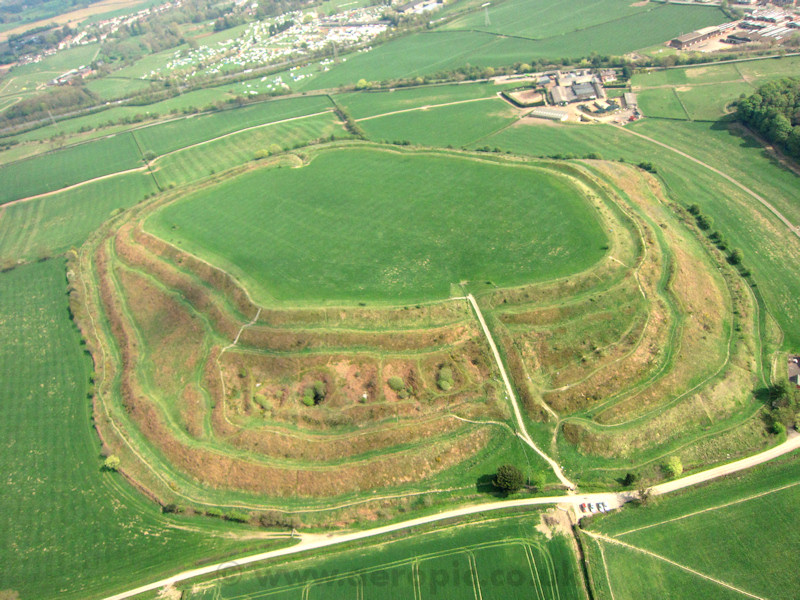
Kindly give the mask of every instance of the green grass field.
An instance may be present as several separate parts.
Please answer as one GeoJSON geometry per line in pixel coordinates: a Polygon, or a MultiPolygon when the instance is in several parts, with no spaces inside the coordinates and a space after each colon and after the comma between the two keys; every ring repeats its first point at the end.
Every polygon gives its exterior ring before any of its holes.
{"type": "Polygon", "coordinates": [[[401,113],[362,120],[360,124],[369,139],[380,142],[409,141],[415,144],[444,147],[460,147],[474,144],[488,136],[515,122],[517,118],[515,111],[504,101],[496,97],[492,99],[414,111],[412,114],[401,113]]]}
{"type": "Polygon", "coordinates": [[[604,236],[595,218],[571,185],[540,170],[487,163],[442,155],[398,154],[365,148],[322,153],[303,169],[267,169],[249,173],[167,207],[148,222],[152,229],[167,239],[203,256],[213,257],[234,270],[262,298],[309,301],[404,300],[448,297],[453,282],[489,279],[501,286],[556,277],[587,268],[603,255],[604,236]],[[194,218],[199,210],[208,216],[203,221],[194,218]]]}
{"type": "Polygon", "coordinates": [[[662,88],[656,89],[644,90],[638,93],[638,100],[642,113],[648,117],[674,119],[683,120],[688,118],[688,115],[676,93],[674,88],[662,88]]]}
{"type": "Polygon", "coordinates": [[[731,111],[730,105],[743,94],[750,95],[758,85],[768,80],[793,74],[800,63],[795,56],[779,59],[767,59],[650,71],[635,74],[631,81],[634,90],[639,93],[640,106],[645,116],[675,119],[716,121],[731,111]]]}
{"type": "Polygon", "coordinates": [[[577,58],[587,56],[593,51],[602,54],[621,54],[671,39],[682,32],[724,22],[725,15],[716,8],[663,5],[648,11],[638,12],[624,19],[613,20],[585,28],[576,28],[570,32],[534,40],[519,37],[505,36],[479,31],[453,31],[441,30],[410,35],[379,46],[366,53],[348,56],[346,61],[326,72],[301,82],[295,86],[299,90],[325,89],[354,83],[362,78],[372,81],[380,81],[390,78],[407,78],[434,73],[467,65],[492,66],[508,64],[531,58],[577,58]]]}
{"type": "Polygon", "coordinates": [[[0,204],[13,200],[52,191],[90,179],[142,166],[142,160],[134,139],[129,132],[72,147],[23,160],[0,167],[0,204]]]}
{"type": "Polygon", "coordinates": [[[368,92],[353,92],[335,95],[334,99],[337,103],[345,107],[355,120],[396,111],[474,99],[494,97],[507,86],[498,86],[491,83],[465,83],[456,85],[441,85],[396,89],[392,91],[368,92]]]}
{"type": "Polygon", "coordinates": [[[488,8],[490,24],[486,23],[485,15],[487,11],[476,11],[448,23],[442,29],[453,30],[474,30],[539,39],[560,35],[618,20],[637,13],[650,11],[652,7],[638,7],[624,1],[616,0],[578,0],[568,3],[554,3],[543,0],[509,0],[488,8]]]}
{"type": "Polygon", "coordinates": [[[732,110],[730,105],[743,94],[748,95],[755,91],[749,84],[742,82],[740,83],[725,83],[697,86],[684,90],[680,87],[676,91],[678,97],[692,120],[717,121],[732,110]]]}
{"type": "Polygon", "coordinates": [[[251,161],[259,150],[267,150],[274,145],[286,150],[332,135],[342,138],[349,136],[331,111],[326,113],[296,120],[289,123],[277,123],[234,134],[199,145],[179,150],[158,159],[155,164],[155,175],[163,189],[172,186],[182,185],[251,161]]]}
{"type": "Polygon", "coordinates": [[[91,423],[91,401],[88,397],[91,362],[79,342],[80,336],[68,316],[64,260],[60,259],[22,266],[0,275],[0,336],[5,341],[0,348],[0,432],[5,446],[0,461],[6,488],[0,499],[0,559],[5,566],[0,573],[0,590],[17,590],[22,598],[98,598],[195,564],[200,557],[224,557],[239,547],[243,552],[259,546],[214,536],[217,526],[213,521],[194,519],[169,520],[117,474],[101,471],[100,443],[91,423]]]}
{"type": "Polygon", "coordinates": [[[20,260],[33,260],[62,253],[71,248],[79,245],[117,209],[129,207],[157,190],[152,177],[146,173],[133,173],[103,180],[50,196],[8,206],[1,212],[2,226],[0,230],[0,262],[10,262],[20,260]]]}
{"type": "Polygon", "coordinates": [[[534,529],[541,513],[533,512],[523,516],[491,517],[465,527],[456,525],[425,533],[409,531],[403,535],[366,543],[362,548],[345,550],[333,549],[319,558],[291,558],[285,566],[279,563],[238,573],[231,578],[198,585],[186,600],[228,600],[244,598],[270,600],[299,600],[303,598],[333,600],[353,598],[473,600],[477,597],[487,599],[578,600],[584,598],[576,561],[568,540],[560,534],[548,539],[534,529]]]}
{"type": "MultiPolygon", "coordinates": [[[[619,600],[639,598],[658,589],[658,597],[681,598],[739,598],[745,596],[708,579],[712,578],[756,596],[782,600],[796,597],[797,575],[791,561],[800,548],[792,532],[797,503],[800,499],[800,466],[796,455],[783,458],[754,470],[693,490],[660,498],[650,506],[626,510],[593,523],[588,529],[613,539],[598,541],[603,546],[614,597],[619,600]],[[708,577],[704,578],[667,561],[692,569],[708,577]],[[614,539],[633,548],[615,544],[614,539]],[[643,554],[641,550],[649,551],[657,556],[643,554]]],[[[589,542],[590,548],[598,542],[589,542]]]]}
{"type": "Polygon", "coordinates": [[[137,130],[134,134],[143,152],[151,151],[160,155],[236,131],[281,120],[299,117],[331,109],[330,100],[325,96],[310,96],[297,98],[260,103],[232,110],[216,112],[154,125],[137,130]]]}

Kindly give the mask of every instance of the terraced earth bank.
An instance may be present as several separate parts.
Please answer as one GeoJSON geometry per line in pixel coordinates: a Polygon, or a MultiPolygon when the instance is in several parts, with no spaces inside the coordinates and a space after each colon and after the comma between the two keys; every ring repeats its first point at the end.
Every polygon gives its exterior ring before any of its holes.
{"type": "Polygon", "coordinates": [[[275,505],[307,516],[335,506],[341,519],[373,518],[381,511],[429,506],[432,498],[477,497],[487,492],[487,477],[504,461],[546,473],[549,489],[558,485],[548,466],[515,435],[517,425],[483,332],[464,296],[475,293],[503,356],[534,440],[582,483],[606,485],[633,463],[657,479],[660,456],[678,452],[689,466],[751,450],[766,440],[762,425],[754,421],[753,389],[763,378],[763,317],[743,279],[669,202],[656,180],[634,167],[609,162],[564,163],[442,151],[403,150],[350,142],[253,163],[191,188],[175,189],[120,214],[78,251],[71,262],[72,306],[95,358],[95,424],[108,449],[121,456],[124,474],[165,505],[178,503],[206,510],[265,510],[275,505]]]}

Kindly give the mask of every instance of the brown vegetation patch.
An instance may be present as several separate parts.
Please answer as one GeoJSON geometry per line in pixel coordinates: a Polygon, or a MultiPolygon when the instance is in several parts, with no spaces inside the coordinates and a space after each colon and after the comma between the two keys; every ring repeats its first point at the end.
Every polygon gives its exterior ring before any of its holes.
{"type": "Polygon", "coordinates": [[[639,301],[641,297],[638,287],[632,272],[628,271],[619,284],[609,289],[587,297],[581,297],[574,301],[553,306],[537,307],[526,306],[520,310],[506,311],[498,313],[502,322],[509,325],[530,325],[539,327],[558,324],[571,319],[582,318],[592,313],[612,310],[617,311],[621,304],[625,306],[639,301]]]}
{"type": "Polygon", "coordinates": [[[263,327],[249,327],[243,331],[239,339],[240,345],[266,350],[282,352],[299,352],[304,350],[346,348],[367,348],[390,352],[400,352],[452,345],[459,343],[477,334],[474,326],[460,325],[414,331],[397,331],[391,332],[304,330],[278,329],[263,327]]]}
{"type": "Polygon", "coordinates": [[[416,329],[436,327],[471,320],[472,316],[465,302],[445,302],[425,305],[405,306],[394,309],[379,309],[360,307],[303,308],[279,310],[275,309],[263,309],[257,323],[273,327],[308,327],[315,326],[331,329],[337,328],[374,330],[389,329],[416,329]]]}
{"type": "Polygon", "coordinates": [[[204,436],[203,418],[206,411],[202,394],[193,383],[185,387],[181,396],[179,404],[179,411],[187,432],[192,437],[201,440],[204,436]]]}
{"type": "Polygon", "coordinates": [[[124,293],[127,307],[136,323],[136,328],[146,348],[154,384],[160,389],[175,397],[189,384],[193,372],[197,367],[202,353],[205,331],[193,316],[189,314],[183,306],[155,286],[143,276],[123,268],[115,271],[124,293]]]}
{"type": "Polygon", "coordinates": [[[437,416],[429,418],[385,426],[379,429],[358,431],[334,436],[316,436],[299,433],[294,434],[288,431],[272,427],[259,430],[248,429],[229,439],[229,443],[239,448],[262,455],[276,458],[297,460],[312,461],[317,465],[402,446],[408,446],[422,442],[428,443],[463,427],[464,423],[454,419],[437,416]]]}
{"type": "Polygon", "coordinates": [[[167,243],[137,227],[132,232],[134,240],[154,254],[186,270],[190,271],[203,282],[221,293],[225,296],[234,308],[249,319],[257,313],[258,307],[250,299],[246,292],[232,276],[204,261],[167,243]]]}
{"type": "Polygon", "coordinates": [[[127,264],[148,273],[157,279],[165,286],[177,292],[200,313],[207,317],[216,331],[233,341],[242,323],[233,319],[228,311],[221,306],[217,300],[213,298],[210,290],[200,285],[187,274],[158,258],[147,250],[145,246],[132,243],[130,236],[132,230],[130,226],[123,226],[115,238],[115,250],[118,256],[127,264]]]}

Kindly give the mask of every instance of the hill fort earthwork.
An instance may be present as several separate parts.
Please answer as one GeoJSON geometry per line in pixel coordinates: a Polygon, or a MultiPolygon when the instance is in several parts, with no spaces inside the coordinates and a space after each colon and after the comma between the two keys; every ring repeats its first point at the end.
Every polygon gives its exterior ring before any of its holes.
{"type": "Polygon", "coordinates": [[[280,506],[287,511],[347,503],[368,494],[405,498],[429,492],[473,497],[499,457],[527,462],[530,476],[541,472],[552,485],[560,484],[547,463],[514,437],[518,427],[486,338],[465,296],[473,292],[489,322],[521,403],[523,419],[540,450],[557,460],[580,485],[610,482],[631,461],[647,463],[679,446],[685,457],[730,451],[729,440],[748,435],[753,407],[747,395],[762,376],[757,305],[742,278],[671,206],[657,180],[639,168],[617,163],[564,163],[485,156],[458,151],[391,149],[359,141],[327,145],[250,166],[188,191],[181,190],[141,204],[96,234],[74,260],[74,309],[95,355],[99,355],[97,427],[110,450],[124,457],[125,474],[163,502],[248,508],[280,506]]]}

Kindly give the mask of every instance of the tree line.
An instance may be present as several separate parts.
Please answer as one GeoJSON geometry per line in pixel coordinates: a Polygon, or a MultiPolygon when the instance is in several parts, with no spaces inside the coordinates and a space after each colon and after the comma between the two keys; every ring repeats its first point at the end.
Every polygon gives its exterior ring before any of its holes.
{"type": "Polygon", "coordinates": [[[779,147],[794,159],[800,159],[800,78],[784,78],[769,82],[759,87],[755,93],[737,101],[736,119],[779,147]]]}

